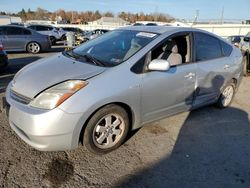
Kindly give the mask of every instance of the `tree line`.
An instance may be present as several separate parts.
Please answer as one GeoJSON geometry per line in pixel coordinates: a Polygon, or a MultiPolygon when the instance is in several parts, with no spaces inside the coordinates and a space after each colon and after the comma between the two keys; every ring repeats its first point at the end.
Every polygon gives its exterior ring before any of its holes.
{"type": "Polygon", "coordinates": [[[107,17],[115,17],[117,16],[131,23],[135,23],[137,21],[152,21],[169,22],[173,20],[174,20],[174,18],[167,14],[161,13],[154,13],[146,14],[142,12],[138,13],[125,12],[121,12],[115,15],[114,13],[109,11],[107,12],[101,12],[97,10],[95,11],[83,11],[79,12],[75,11],[66,11],[62,9],[52,12],[49,11],[41,8],[37,8],[34,12],[30,9],[27,10],[23,9],[19,12],[15,14],[9,14],[4,12],[0,12],[0,15],[8,15],[17,16],[21,17],[23,21],[32,20],[45,20],[58,21],[66,23],[82,23],[82,24],[99,19],[104,16],[107,17]]]}

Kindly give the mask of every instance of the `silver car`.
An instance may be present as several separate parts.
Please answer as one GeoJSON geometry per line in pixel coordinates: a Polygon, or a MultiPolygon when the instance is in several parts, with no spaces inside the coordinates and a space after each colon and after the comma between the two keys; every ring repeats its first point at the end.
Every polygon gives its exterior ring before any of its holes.
{"type": "Polygon", "coordinates": [[[239,49],[233,46],[226,41],[212,34],[199,30],[191,28],[156,26],[139,26],[119,29],[107,33],[82,45],[74,50],[61,53],[51,57],[39,60],[27,66],[17,73],[7,89],[5,107],[9,116],[10,127],[27,143],[38,150],[50,151],[59,150],[67,150],[75,148],[82,142],[91,152],[100,154],[109,152],[118,147],[124,142],[129,131],[139,128],[147,123],[161,119],[174,114],[198,108],[202,106],[216,103],[218,107],[223,108],[229,106],[241,81],[243,72],[242,56],[239,49]]]}
{"type": "Polygon", "coordinates": [[[38,33],[37,32],[27,28],[21,26],[7,25],[5,26],[0,26],[0,41],[4,46],[6,51],[26,51],[30,53],[38,53],[41,51],[45,51],[50,49],[51,48],[51,44],[48,36],[43,35],[38,33]]]}

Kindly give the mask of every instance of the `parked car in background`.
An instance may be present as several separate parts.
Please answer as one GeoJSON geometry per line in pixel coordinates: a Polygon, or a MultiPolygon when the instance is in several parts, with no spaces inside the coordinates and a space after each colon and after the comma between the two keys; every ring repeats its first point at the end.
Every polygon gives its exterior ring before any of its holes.
{"type": "MultiPolygon", "coordinates": [[[[84,38],[86,32],[80,29],[81,28],[73,27],[62,27],[64,28],[60,28],[62,29],[66,32],[72,32],[75,37],[75,39],[80,41],[80,43],[82,43],[82,39],[84,38]]],[[[65,34],[65,39],[67,38],[65,34]]]]}
{"type": "Polygon", "coordinates": [[[86,31],[81,30],[80,28],[74,27],[62,27],[63,30],[67,32],[72,32],[77,35],[79,34],[83,34],[84,36],[85,32],[86,31]]]}
{"type": "Polygon", "coordinates": [[[79,36],[79,39],[83,42],[85,42],[96,38],[103,34],[108,32],[110,30],[104,29],[95,29],[97,30],[90,31],[81,36],[79,36]]]}
{"type": "Polygon", "coordinates": [[[62,28],[55,28],[58,30],[60,38],[60,41],[62,41],[66,40],[66,34],[67,32],[62,28]]]}
{"type": "Polygon", "coordinates": [[[194,109],[215,103],[219,108],[224,108],[230,105],[241,82],[243,69],[242,56],[240,50],[221,38],[213,34],[193,28],[171,27],[158,26],[138,27],[131,26],[112,31],[86,43],[75,49],[58,54],[27,66],[20,70],[9,85],[6,92],[7,106],[10,106],[9,115],[10,126],[26,143],[40,150],[66,150],[78,147],[79,143],[83,143],[90,151],[100,154],[109,152],[120,146],[124,141],[129,131],[136,129],[150,122],[158,120],[174,114],[194,109]]]}
{"type": "Polygon", "coordinates": [[[26,51],[32,53],[38,53],[41,51],[45,51],[49,49],[50,49],[51,45],[50,40],[48,36],[37,33],[37,32],[27,28],[21,26],[7,25],[5,26],[0,26],[0,40],[2,43],[6,51],[26,51]]]}
{"type": "Polygon", "coordinates": [[[227,37],[227,40],[237,47],[240,47],[241,43],[242,44],[244,37],[244,35],[235,35],[227,37]]]}
{"type": "Polygon", "coordinates": [[[146,26],[157,26],[157,24],[155,23],[147,23],[146,26]]]}
{"type": "Polygon", "coordinates": [[[53,27],[54,26],[44,25],[29,25],[26,27],[36,31],[41,34],[49,36],[52,44],[53,45],[57,43],[55,42],[61,40],[61,38],[63,34],[60,34],[60,33],[57,28],[53,27]]]}
{"type": "Polygon", "coordinates": [[[6,51],[5,51],[3,46],[0,42],[0,70],[1,70],[7,67],[8,63],[8,57],[6,51]]]}
{"type": "Polygon", "coordinates": [[[242,52],[244,60],[244,75],[246,76],[250,76],[250,32],[244,37],[243,42],[241,42],[240,48],[242,52]]]}

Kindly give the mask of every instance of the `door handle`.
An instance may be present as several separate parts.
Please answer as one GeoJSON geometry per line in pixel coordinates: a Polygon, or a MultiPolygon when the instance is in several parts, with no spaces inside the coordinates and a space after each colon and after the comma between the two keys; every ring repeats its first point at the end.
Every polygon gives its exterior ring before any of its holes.
{"type": "Polygon", "coordinates": [[[187,78],[191,78],[195,76],[195,73],[189,72],[191,73],[189,73],[183,77],[187,78]]]}
{"type": "Polygon", "coordinates": [[[225,66],[224,64],[224,69],[226,69],[230,68],[230,65],[226,64],[225,66]]]}

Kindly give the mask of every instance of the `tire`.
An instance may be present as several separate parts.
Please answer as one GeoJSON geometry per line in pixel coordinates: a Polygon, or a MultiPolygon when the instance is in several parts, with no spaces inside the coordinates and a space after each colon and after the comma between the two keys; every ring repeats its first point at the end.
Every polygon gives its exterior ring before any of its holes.
{"type": "Polygon", "coordinates": [[[41,47],[39,43],[35,42],[32,42],[28,43],[26,48],[27,52],[35,54],[39,53],[41,51],[41,47]]]}
{"type": "Polygon", "coordinates": [[[2,61],[2,63],[0,63],[0,67],[3,71],[8,65],[8,59],[7,55],[2,57],[1,57],[0,61],[2,61]]]}
{"type": "Polygon", "coordinates": [[[244,65],[242,66],[244,66],[243,71],[244,76],[247,76],[245,77],[250,76],[249,69],[250,69],[249,64],[249,55],[245,54],[247,55],[244,55],[243,60],[244,65]]]}
{"type": "Polygon", "coordinates": [[[56,43],[56,38],[54,36],[50,36],[50,40],[52,45],[55,45],[56,43]]]}
{"type": "Polygon", "coordinates": [[[231,105],[232,102],[235,94],[236,89],[236,85],[232,82],[230,82],[230,83],[226,85],[221,93],[221,94],[217,102],[217,107],[221,108],[225,108],[231,105]]]}
{"type": "Polygon", "coordinates": [[[111,152],[117,148],[123,143],[127,136],[129,129],[129,120],[127,112],[121,107],[113,104],[104,107],[99,110],[91,117],[86,126],[83,137],[83,143],[86,148],[91,152],[97,154],[105,154],[111,152]]]}

